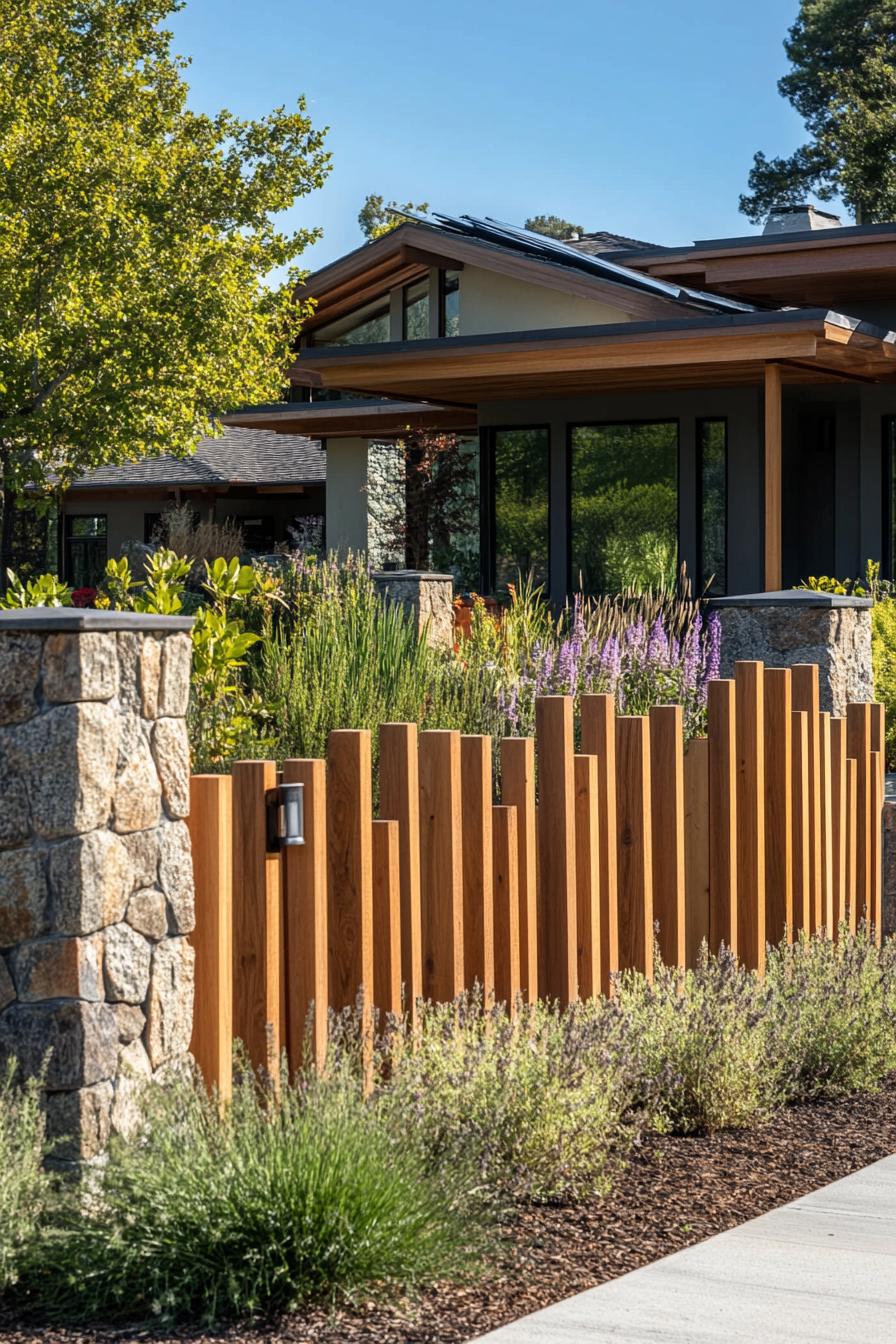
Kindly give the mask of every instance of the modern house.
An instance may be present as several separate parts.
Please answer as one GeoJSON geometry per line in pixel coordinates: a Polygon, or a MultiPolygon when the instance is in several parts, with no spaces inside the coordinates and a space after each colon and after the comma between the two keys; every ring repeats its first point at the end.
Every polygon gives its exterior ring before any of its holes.
{"type": "Polygon", "coordinates": [[[107,557],[118,555],[125,543],[151,540],[163,513],[173,505],[191,504],[197,519],[221,523],[230,520],[240,525],[248,550],[270,553],[279,543],[291,543],[290,532],[310,527],[322,532],[325,507],[325,459],[321,443],[297,434],[276,434],[266,430],[227,428],[220,438],[202,438],[194,454],[185,458],[163,455],[120,466],[98,468],[77,479],[63,499],[60,521],[61,571],[73,586],[94,585],[104,570],[107,557]]]}
{"type": "Polygon", "coordinates": [[[412,426],[450,430],[477,442],[479,508],[471,511],[484,591],[497,590],[520,570],[534,569],[557,600],[581,583],[589,592],[615,588],[625,576],[666,574],[682,559],[699,582],[728,593],[778,589],[815,573],[856,574],[871,556],[893,575],[896,406],[896,224],[841,228],[836,218],[806,207],[773,217],[764,233],[669,247],[596,233],[562,243],[482,218],[416,217],[310,276],[304,292],[317,302],[297,350],[291,401],[229,416],[232,425],[324,440],[327,453],[327,544],[378,548],[377,494],[396,490],[395,463],[383,475],[383,452],[412,426]]]}

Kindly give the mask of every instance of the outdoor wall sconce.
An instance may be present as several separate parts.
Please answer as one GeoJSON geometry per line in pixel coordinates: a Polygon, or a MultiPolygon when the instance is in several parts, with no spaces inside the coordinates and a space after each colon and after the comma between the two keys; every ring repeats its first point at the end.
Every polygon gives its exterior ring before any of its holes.
{"type": "Polygon", "coordinates": [[[305,844],[303,783],[281,783],[276,787],[265,791],[267,842],[267,853],[275,853],[284,847],[305,844]]]}

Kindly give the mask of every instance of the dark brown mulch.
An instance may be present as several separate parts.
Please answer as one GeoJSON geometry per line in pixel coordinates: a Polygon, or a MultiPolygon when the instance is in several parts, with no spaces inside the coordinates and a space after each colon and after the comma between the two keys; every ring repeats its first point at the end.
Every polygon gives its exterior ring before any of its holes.
{"type": "MultiPolygon", "coordinates": [[[[896,1151],[896,1075],[877,1094],[790,1109],[758,1129],[698,1138],[647,1137],[608,1198],[575,1208],[527,1209],[509,1226],[498,1269],[487,1280],[472,1286],[443,1285],[416,1302],[402,1302],[387,1308],[368,1303],[351,1312],[308,1311],[268,1328],[200,1336],[204,1340],[277,1344],[462,1344],[500,1325],[755,1217],[896,1151]]],[[[144,1331],[19,1330],[8,1318],[0,1318],[0,1340],[15,1344],[129,1344],[133,1341],[183,1341],[188,1335],[153,1336],[144,1331]]]]}

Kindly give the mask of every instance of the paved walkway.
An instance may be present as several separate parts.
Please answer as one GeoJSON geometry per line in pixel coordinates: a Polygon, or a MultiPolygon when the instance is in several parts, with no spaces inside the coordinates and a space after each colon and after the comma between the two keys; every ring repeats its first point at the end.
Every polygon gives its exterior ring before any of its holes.
{"type": "Polygon", "coordinates": [[[758,1344],[794,1344],[798,1341],[826,1344],[889,1344],[896,1341],[896,1155],[737,1228],[536,1313],[482,1337],[489,1344],[601,1344],[605,1341],[622,1341],[626,1344],[706,1344],[710,1341],[754,1341],[758,1344]]]}

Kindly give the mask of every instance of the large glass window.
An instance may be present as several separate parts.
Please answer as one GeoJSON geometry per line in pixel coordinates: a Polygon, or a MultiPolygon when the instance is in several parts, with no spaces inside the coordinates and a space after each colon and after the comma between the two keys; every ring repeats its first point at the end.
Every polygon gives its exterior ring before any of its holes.
{"type": "Polygon", "coordinates": [[[104,573],[107,560],[107,515],[65,515],[65,577],[72,588],[97,587],[104,573]]]}
{"type": "Polygon", "coordinates": [[[509,583],[517,583],[520,576],[532,575],[536,583],[548,585],[549,525],[549,432],[547,428],[519,428],[492,431],[493,531],[495,591],[501,595],[509,583]]]}
{"type": "Polygon", "coordinates": [[[580,585],[586,593],[617,592],[629,587],[645,588],[674,582],[678,561],[678,427],[676,421],[573,426],[570,445],[571,576],[573,587],[580,585]]]}
{"type": "Polygon", "coordinates": [[[460,275],[458,271],[442,270],[440,274],[440,335],[446,337],[453,337],[460,335],[460,275]]]}
{"type": "Polygon", "coordinates": [[[320,347],[374,344],[388,342],[391,335],[389,297],[385,301],[381,300],[356,310],[333,322],[314,331],[311,339],[314,346],[320,347]]]}
{"type": "Polygon", "coordinates": [[[727,592],[727,424],[726,419],[698,419],[697,424],[697,451],[699,554],[700,572],[698,576],[700,589],[721,596],[727,592]]]}
{"type": "Polygon", "coordinates": [[[419,340],[426,339],[430,336],[429,325],[429,277],[403,288],[403,340],[419,340]]]}

